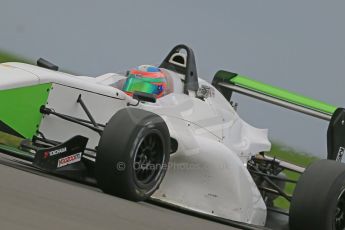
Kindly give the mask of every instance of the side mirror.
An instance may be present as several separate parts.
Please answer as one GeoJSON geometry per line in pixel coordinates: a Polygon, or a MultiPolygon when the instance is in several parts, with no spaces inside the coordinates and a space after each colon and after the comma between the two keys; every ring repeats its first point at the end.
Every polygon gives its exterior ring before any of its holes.
{"type": "Polygon", "coordinates": [[[58,71],[59,67],[56,65],[42,58],[41,58],[37,60],[37,66],[52,70],[57,71],[58,71]]]}
{"type": "Polygon", "coordinates": [[[154,94],[152,94],[141,92],[134,92],[133,95],[133,99],[135,99],[139,101],[142,101],[154,103],[156,102],[156,98],[154,94]]]}

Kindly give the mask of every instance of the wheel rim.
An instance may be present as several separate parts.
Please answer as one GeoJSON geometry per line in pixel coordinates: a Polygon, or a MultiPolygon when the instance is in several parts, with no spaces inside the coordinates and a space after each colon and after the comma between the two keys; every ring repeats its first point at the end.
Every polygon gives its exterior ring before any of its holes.
{"type": "Polygon", "coordinates": [[[335,216],[335,229],[337,230],[341,230],[345,229],[345,190],[344,188],[338,198],[337,203],[336,211],[335,216]]]}
{"type": "Polygon", "coordinates": [[[151,183],[160,173],[161,169],[162,169],[165,158],[163,151],[163,146],[161,137],[157,133],[152,133],[142,138],[138,146],[134,160],[134,173],[136,181],[139,186],[144,186],[151,183]]]}

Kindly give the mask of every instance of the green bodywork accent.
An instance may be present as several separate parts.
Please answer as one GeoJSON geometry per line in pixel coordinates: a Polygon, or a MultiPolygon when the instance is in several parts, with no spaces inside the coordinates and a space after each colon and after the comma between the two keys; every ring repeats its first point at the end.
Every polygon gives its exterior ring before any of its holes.
{"type": "Polygon", "coordinates": [[[51,86],[50,82],[49,84],[43,84],[11,89],[4,90],[0,90],[0,120],[17,132],[25,138],[31,139],[36,133],[42,118],[42,114],[40,112],[40,107],[46,104],[51,86]]]}
{"type": "Polygon", "coordinates": [[[279,99],[298,105],[311,109],[321,112],[332,115],[338,107],[323,102],[306,97],[296,93],[290,92],[286,90],[266,84],[249,78],[245,76],[238,75],[231,78],[230,83],[240,86],[244,88],[248,89],[279,99]]]}

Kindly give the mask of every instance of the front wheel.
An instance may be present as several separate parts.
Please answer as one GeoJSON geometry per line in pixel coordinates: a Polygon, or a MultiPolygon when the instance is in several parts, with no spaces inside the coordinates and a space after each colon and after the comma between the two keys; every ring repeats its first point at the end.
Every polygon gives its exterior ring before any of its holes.
{"type": "Polygon", "coordinates": [[[326,160],[321,160],[308,167],[298,182],[291,201],[290,214],[290,226],[291,230],[303,230],[307,229],[320,230],[341,230],[345,229],[345,165],[338,162],[326,160]]]}
{"type": "Polygon", "coordinates": [[[168,129],[163,119],[159,116],[150,112],[138,109],[129,108],[118,111],[110,120],[105,128],[99,143],[96,159],[96,177],[98,185],[104,192],[134,201],[141,201],[145,200],[153,194],[158,188],[166,172],[170,154],[170,137],[168,129]]]}

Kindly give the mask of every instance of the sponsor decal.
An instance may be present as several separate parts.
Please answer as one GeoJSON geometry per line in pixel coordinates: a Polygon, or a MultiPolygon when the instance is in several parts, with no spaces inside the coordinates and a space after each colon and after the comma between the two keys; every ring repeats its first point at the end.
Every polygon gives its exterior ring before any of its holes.
{"type": "Polygon", "coordinates": [[[81,160],[82,153],[80,153],[82,152],[78,153],[62,158],[58,160],[58,163],[57,168],[60,168],[68,165],[71,164],[78,162],[81,160]]]}
{"type": "Polygon", "coordinates": [[[345,152],[345,148],[344,147],[340,147],[338,152],[336,161],[340,161],[339,162],[341,161],[343,156],[345,152]]]}
{"type": "Polygon", "coordinates": [[[63,153],[67,151],[67,149],[65,146],[64,148],[56,149],[57,150],[48,151],[44,153],[44,158],[47,158],[47,155],[52,156],[57,155],[63,153]]]}

